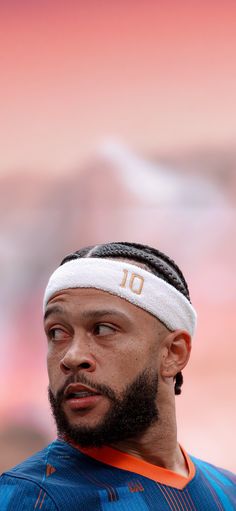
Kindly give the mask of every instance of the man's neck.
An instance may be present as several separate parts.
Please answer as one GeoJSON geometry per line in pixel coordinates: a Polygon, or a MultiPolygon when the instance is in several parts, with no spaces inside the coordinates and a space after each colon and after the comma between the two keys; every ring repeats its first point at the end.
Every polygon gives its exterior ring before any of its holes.
{"type": "Polygon", "coordinates": [[[120,441],[109,446],[114,448],[143,460],[154,465],[170,470],[186,477],[188,476],[188,469],[186,461],[181,449],[177,441],[176,417],[172,407],[168,410],[165,405],[165,419],[160,412],[160,419],[145,432],[137,438],[132,438],[120,441]]]}

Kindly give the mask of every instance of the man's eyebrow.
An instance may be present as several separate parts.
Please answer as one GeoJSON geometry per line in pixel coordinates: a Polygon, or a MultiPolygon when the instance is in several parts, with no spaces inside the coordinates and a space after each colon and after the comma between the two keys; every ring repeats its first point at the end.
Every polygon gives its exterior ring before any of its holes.
{"type": "Polygon", "coordinates": [[[60,314],[64,312],[62,307],[61,307],[57,305],[53,306],[50,306],[45,312],[44,317],[44,321],[52,314],[60,313],[58,314],[60,314]]]}

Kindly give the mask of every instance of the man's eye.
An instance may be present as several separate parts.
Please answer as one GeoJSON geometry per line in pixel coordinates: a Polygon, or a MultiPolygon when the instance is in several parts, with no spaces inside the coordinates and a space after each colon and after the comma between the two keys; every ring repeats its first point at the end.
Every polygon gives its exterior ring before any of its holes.
{"type": "Polygon", "coordinates": [[[115,332],[115,328],[110,325],[102,324],[97,324],[94,329],[94,334],[100,336],[104,336],[109,335],[115,332]]]}
{"type": "Polygon", "coordinates": [[[63,329],[59,328],[51,328],[48,333],[48,338],[49,336],[50,340],[57,341],[64,340],[68,339],[69,335],[63,329]]]}

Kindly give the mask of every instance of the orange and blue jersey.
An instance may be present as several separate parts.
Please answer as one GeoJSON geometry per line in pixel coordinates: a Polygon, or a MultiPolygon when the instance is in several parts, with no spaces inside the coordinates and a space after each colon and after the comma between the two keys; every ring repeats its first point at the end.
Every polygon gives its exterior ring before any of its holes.
{"type": "Polygon", "coordinates": [[[2,475],[0,481],[0,511],[7,511],[148,511],[236,511],[236,477],[231,473],[195,458],[184,453],[190,476],[185,477],[163,468],[158,467],[130,455],[108,447],[96,449],[78,449],[63,441],[57,439],[47,447],[30,458],[2,475]]]}

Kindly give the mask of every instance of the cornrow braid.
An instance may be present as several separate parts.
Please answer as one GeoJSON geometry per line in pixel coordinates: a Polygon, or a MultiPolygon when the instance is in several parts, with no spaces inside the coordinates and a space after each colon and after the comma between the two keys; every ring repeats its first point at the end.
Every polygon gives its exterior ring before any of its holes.
{"type": "MultiPolygon", "coordinates": [[[[187,283],[181,271],[175,262],[163,253],[156,249],[142,244],[125,242],[114,242],[110,243],[85,247],[67,256],[62,260],[61,265],[74,259],[91,257],[102,258],[121,258],[133,260],[144,264],[148,270],[174,287],[186,297],[189,301],[191,303],[189,291],[187,283]]],[[[178,395],[181,393],[181,389],[183,382],[183,376],[181,371],[175,375],[175,394],[178,395]]]]}

